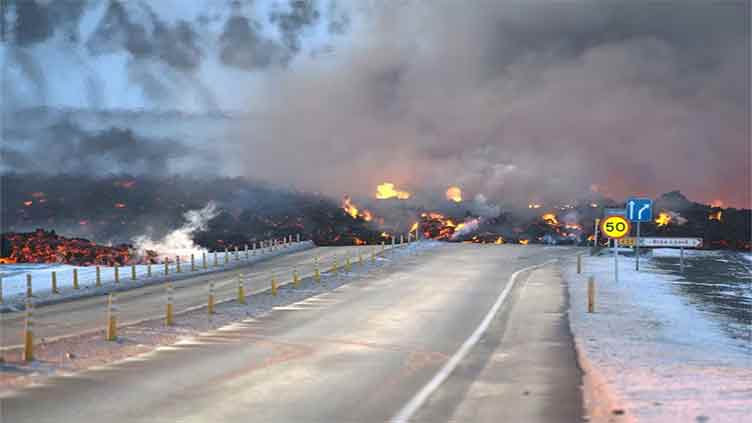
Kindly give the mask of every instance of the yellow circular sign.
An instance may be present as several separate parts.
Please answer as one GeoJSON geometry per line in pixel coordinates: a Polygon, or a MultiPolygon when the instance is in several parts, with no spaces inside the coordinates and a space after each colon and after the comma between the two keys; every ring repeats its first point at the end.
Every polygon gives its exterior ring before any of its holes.
{"type": "Polygon", "coordinates": [[[610,238],[617,239],[622,238],[629,234],[631,230],[631,224],[625,217],[616,215],[605,217],[601,222],[601,230],[603,234],[610,238]]]}

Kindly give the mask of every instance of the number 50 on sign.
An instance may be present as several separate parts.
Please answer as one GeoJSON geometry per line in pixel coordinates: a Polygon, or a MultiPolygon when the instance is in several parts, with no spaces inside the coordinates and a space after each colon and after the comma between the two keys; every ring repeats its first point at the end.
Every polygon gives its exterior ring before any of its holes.
{"type": "Polygon", "coordinates": [[[616,215],[608,216],[601,221],[601,232],[610,238],[617,239],[623,238],[630,233],[631,227],[630,222],[625,217],[616,215]]]}

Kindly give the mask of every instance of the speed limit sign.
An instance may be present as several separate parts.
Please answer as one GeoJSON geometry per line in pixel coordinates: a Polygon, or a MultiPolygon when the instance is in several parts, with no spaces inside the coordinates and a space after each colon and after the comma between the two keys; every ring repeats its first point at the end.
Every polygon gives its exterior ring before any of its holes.
{"type": "Polygon", "coordinates": [[[629,221],[625,217],[617,215],[612,215],[604,218],[601,222],[601,232],[612,239],[619,239],[628,235],[632,229],[629,221]]]}

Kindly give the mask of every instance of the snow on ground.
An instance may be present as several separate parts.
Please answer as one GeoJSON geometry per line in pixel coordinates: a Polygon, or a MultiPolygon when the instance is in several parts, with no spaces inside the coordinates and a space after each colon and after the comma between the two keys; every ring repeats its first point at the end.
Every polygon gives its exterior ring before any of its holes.
{"type": "MultiPolygon", "coordinates": [[[[580,353],[596,367],[607,384],[626,406],[627,413],[641,422],[681,421],[686,422],[748,422],[752,413],[752,346],[749,339],[734,339],[723,333],[720,323],[714,321],[692,304],[691,298],[678,295],[671,290],[681,277],[659,272],[646,260],[641,261],[642,272],[634,271],[634,258],[620,257],[620,282],[614,282],[612,257],[584,257],[583,275],[577,275],[574,264],[566,264],[564,274],[569,283],[570,301],[570,322],[580,353]],[[591,274],[596,280],[596,313],[587,314],[587,278],[591,274]]],[[[657,249],[659,255],[674,254],[657,249]]]]}
{"type": "MultiPolygon", "coordinates": [[[[94,288],[96,283],[96,266],[76,266],[61,264],[11,264],[9,265],[0,265],[0,289],[5,300],[21,297],[25,295],[27,274],[32,276],[32,290],[36,298],[49,296],[51,291],[52,272],[56,272],[56,281],[58,289],[64,294],[73,292],[73,270],[78,269],[78,280],[81,291],[94,288]]],[[[268,248],[263,252],[259,249],[254,252],[249,249],[247,261],[246,254],[243,250],[239,251],[236,261],[234,250],[229,252],[229,265],[257,261],[270,256],[296,251],[302,248],[306,248],[312,244],[304,241],[299,244],[294,244],[287,248],[279,247],[270,253],[268,248]]],[[[202,256],[194,257],[197,272],[215,271],[213,254],[217,254],[217,263],[222,267],[225,259],[225,252],[207,253],[207,270],[203,270],[202,256]]],[[[113,286],[115,279],[115,271],[114,267],[100,266],[100,274],[101,282],[104,287],[113,286]]],[[[132,282],[132,266],[124,266],[119,268],[118,273],[120,284],[124,286],[132,282]]],[[[142,282],[147,279],[149,265],[135,265],[137,281],[142,282]]],[[[164,265],[160,263],[151,265],[152,276],[149,280],[157,280],[164,275],[164,265]]],[[[190,256],[182,256],[181,261],[181,269],[183,273],[190,270],[190,256]]],[[[173,261],[168,264],[168,275],[176,275],[177,263],[173,261]]]]}

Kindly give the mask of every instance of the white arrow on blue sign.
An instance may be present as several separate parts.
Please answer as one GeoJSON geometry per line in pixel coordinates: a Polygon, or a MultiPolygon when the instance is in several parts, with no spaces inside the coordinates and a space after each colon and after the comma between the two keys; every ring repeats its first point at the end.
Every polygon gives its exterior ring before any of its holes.
{"type": "Polygon", "coordinates": [[[631,198],[627,200],[626,205],[627,218],[633,222],[651,222],[653,217],[652,204],[652,200],[647,198],[631,198]]]}

